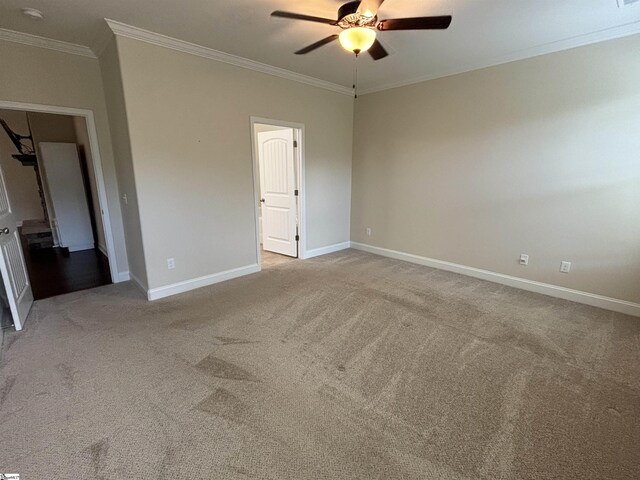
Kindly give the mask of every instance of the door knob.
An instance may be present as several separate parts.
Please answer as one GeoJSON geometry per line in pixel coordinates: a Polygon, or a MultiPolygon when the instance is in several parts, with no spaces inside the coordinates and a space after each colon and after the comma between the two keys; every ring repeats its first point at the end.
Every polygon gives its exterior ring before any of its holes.
{"type": "Polygon", "coordinates": [[[5,228],[0,229],[0,234],[9,234],[10,232],[9,228],[7,227],[3,227],[5,228]]]}
{"type": "Polygon", "coordinates": [[[265,203],[265,199],[263,198],[261,198],[260,201],[261,203],[265,203]]]}

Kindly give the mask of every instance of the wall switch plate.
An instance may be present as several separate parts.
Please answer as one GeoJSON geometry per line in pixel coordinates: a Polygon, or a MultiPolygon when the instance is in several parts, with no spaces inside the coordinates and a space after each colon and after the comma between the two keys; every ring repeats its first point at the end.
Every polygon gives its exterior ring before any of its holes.
{"type": "Polygon", "coordinates": [[[122,195],[122,199],[126,206],[128,203],[128,198],[126,193],[122,195]]]}
{"type": "Polygon", "coordinates": [[[371,236],[372,232],[372,229],[369,227],[367,227],[366,230],[366,234],[367,236],[371,236]]]}
{"type": "Polygon", "coordinates": [[[170,270],[175,268],[175,262],[174,258],[167,258],[167,268],[170,270]]]}
{"type": "Polygon", "coordinates": [[[520,257],[519,263],[522,265],[528,265],[529,261],[529,256],[526,254],[521,254],[520,257]]]}
{"type": "Polygon", "coordinates": [[[561,264],[560,268],[560,272],[565,273],[569,273],[571,268],[571,262],[566,261],[562,261],[561,264]]]}

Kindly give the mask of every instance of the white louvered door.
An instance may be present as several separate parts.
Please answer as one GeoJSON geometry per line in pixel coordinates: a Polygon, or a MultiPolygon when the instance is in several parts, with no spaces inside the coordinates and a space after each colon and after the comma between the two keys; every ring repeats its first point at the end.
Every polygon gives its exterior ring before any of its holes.
{"type": "Polygon", "coordinates": [[[289,128],[282,130],[257,133],[262,210],[263,244],[264,250],[295,257],[297,256],[297,197],[295,196],[296,182],[293,129],[289,128]]]}
{"type": "Polygon", "coordinates": [[[5,287],[16,331],[22,329],[33,303],[33,296],[19,237],[7,192],[3,174],[0,167],[0,269],[5,287]]]}

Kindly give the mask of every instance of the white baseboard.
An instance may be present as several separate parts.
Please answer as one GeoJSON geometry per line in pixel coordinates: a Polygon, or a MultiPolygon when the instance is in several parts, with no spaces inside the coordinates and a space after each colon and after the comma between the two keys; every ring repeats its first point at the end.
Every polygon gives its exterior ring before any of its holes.
{"type": "Polygon", "coordinates": [[[438,269],[445,270],[529,291],[588,305],[640,317],[640,304],[632,302],[576,290],[498,273],[458,264],[379,247],[369,245],[351,241],[351,247],[355,249],[387,257],[405,261],[438,269]]]}
{"type": "Polygon", "coordinates": [[[226,271],[193,279],[165,286],[150,289],[146,292],[148,300],[154,300],[174,295],[235,278],[246,275],[259,272],[261,267],[257,264],[250,265],[226,271]]]}
{"type": "Polygon", "coordinates": [[[139,291],[143,293],[144,296],[148,298],[148,290],[147,288],[139,278],[133,274],[129,272],[126,272],[128,276],[134,285],[139,291]]]}
{"type": "Polygon", "coordinates": [[[96,247],[94,243],[88,243],[86,244],[80,244],[68,247],[69,252],[74,252],[88,250],[92,250],[96,247]]]}
{"type": "Polygon", "coordinates": [[[121,271],[123,272],[118,272],[118,278],[114,280],[114,283],[118,283],[128,281],[131,279],[130,272],[128,271],[121,271]]]}
{"type": "Polygon", "coordinates": [[[339,251],[350,248],[350,242],[343,242],[340,243],[306,251],[305,254],[304,259],[308,259],[319,256],[339,251]]]}

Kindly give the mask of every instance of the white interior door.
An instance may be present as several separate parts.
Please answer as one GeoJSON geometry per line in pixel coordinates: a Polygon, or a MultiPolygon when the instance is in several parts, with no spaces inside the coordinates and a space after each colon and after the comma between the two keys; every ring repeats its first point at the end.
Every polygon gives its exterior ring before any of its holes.
{"type": "Polygon", "coordinates": [[[22,329],[33,303],[33,296],[25,263],[16,224],[8,197],[3,175],[0,168],[0,269],[16,331],[22,329]]]}
{"type": "Polygon", "coordinates": [[[290,256],[297,257],[297,198],[295,194],[296,184],[293,129],[289,128],[281,130],[266,132],[261,132],[257,134],[262,209],[263,249],[269,251],[290,256]]]}
{"type": "Polygon", "coordinates": [[[70,252],[93,249],[95,245],[87,197],[76,143],[57,143],[43,142],[39,144],[41,154],[42,168],[51,199],[54,214],[53,225],[56,230],[60,246],[68,248],[70,252]]]}

